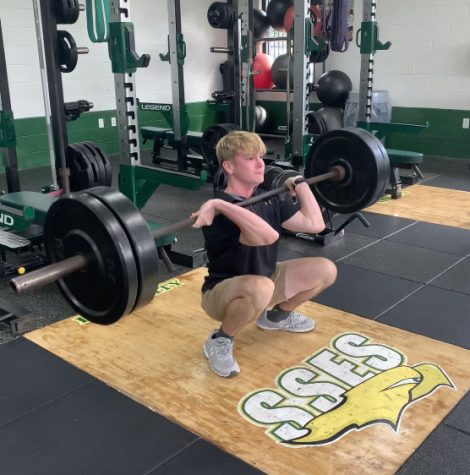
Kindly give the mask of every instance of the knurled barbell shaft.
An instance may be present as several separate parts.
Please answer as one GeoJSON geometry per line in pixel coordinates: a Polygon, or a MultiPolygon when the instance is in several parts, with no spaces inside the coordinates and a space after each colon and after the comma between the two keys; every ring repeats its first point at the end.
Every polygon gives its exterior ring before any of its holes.
{"type": "MultiPolygon", "coordinates": [[[[10,280],[10,285],[16,293],[21,293],[24,291],[39,288],[83,269],[87,267],[87,260],[85,256],[81,255],[76,255],[32,271],[22,276],[18,276],[10,280]]],[[[338,165],[331,167],[329,172],[313,177],[306,179],[301,179],[296,183],[305,182],[310,185],[331,179],[337,181],[343,179],[346,173],[344,167],[338,165]]],[[[189,218],[163,227],[152,232],[154,239],[169,235],[181,230],[192,226],[197,218],[189,218]]],[[[273,196],[279,195],[287,190],[286,184],[282,186],[258,195],[254,196],[236,204],[243,207],[268,199],[273,196]]]]}
{"type": "Polygon", "coordinates": [[[73,273],[81,270],[85,268],[87,264],[86,258],[82,255],[76,255],[30,272],[22,276],[16,277],[10,280],[10,285],[16,293],[20,293],[24,291],[41,287],[56,281],[73,273]]]}
{"type": "MultiPolygon", "coordinates": [[[[346,174],[344,167],[339,165],[331,167],[329,172],[306,179],[299,180],[299,182],[305,182],[310,185],[331,179],[335,181],[342,180],[346,174]]],[[[155,230],[152,232],[154,239],[160,238],[177,232],[193,225],[197,218],[187,218],[187,219],[177,222],[155,230]]],[[[258,202],[263,201],[269,198],[280,194],[286,191],[287,187],[284,184],[283,186],[276,188],[236,203],[239,206],[243,207],[251,205],[258,202]]]]}

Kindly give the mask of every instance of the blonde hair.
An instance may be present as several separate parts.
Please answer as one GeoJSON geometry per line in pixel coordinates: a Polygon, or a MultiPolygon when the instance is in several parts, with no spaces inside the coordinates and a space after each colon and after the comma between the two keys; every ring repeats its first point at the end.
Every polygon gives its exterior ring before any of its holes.
{"type": "Polygon", "coordinates": [[[232,161],[236,154],[241,152],[250,155],[260,154],[261,155],[265,155],[266,151],[266,147],[262,140],[256,133],[244,131],[233,131],[220,139],[216,147],[216,154],[220,167],[224,161],[232,161]]]}

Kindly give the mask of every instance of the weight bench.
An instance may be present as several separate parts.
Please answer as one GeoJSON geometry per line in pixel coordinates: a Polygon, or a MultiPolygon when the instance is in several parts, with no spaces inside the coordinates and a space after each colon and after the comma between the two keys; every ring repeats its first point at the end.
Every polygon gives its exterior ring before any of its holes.
{"type": "Polygon", "coordinates": [[[397,199],[401,197],[401,192],[402,182],[405,182],[405,178],[407,179],[406,184],[414,184],[417,180],[416,176],[423,180],[424,177],[418,165],[423,161],[423,153],[393,149],[387,149],[387,153],[389,157],[391,169],[390,174],[390,185],[391,187],[390,192],[393,199],[397,199]],[[415,176],[402,178],[399,173],[399,168],[413,169],[415,176]]]}
{"type": "Polygon", "coordinates": [[[0,209],[4,221],[0,225],[17,229],[19,228],[15,224],[19,225],[21,220],[32,224],[36,224],[43,226],[47,212],[57,198],[48,194],[29,191],[23,191],[19,192],[13,192],[0,196],[0,209]],[[12,225],[5,221],[5,213],[11,216],[12,225]]]}
{"type": "MultiPolygon", "coordinates": [[[[397,199],[401,197],[401,191],[402,181],[406,184],[413,184],[417,181],[417,177],[400,177],[399,168],[406,168],[414,170],[414,174],[421,179],[424,178],[418,165],[423,161],[423,153],[386,148],[390,161],[391,170],[390,175],[390,182],[391,190],[386,190],[391,193],[392,198],[397,199]]],[[[374,133],[380,139],[385,139],[389,133],[408,134],[415,135],[430,127],[429,121],[422,125],[412,124],[358,121],[357,126],[374,133]]]]}
{"type": "MultiPolygon", "coordinates": [[[[154,158],[160,156],[160,151],[164,141],[168,141],[170,145],[174,145],[174,131],[170,128],[165,128],[150,126],[145,126],[140,128],[140,130],[144,143],[148,140],[154,140],[153,153],[154,158]]],[[[202,138],[203,132],[188,131],[186,135],[187,142],[187,146],[197,150],[201,150],[202,138]]]]}

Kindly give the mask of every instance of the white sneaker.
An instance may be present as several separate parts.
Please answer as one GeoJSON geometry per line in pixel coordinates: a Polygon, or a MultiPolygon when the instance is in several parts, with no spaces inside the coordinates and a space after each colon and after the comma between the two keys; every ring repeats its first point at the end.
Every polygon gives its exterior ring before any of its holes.
{"type": "Polygon", "coordinates": [[[224,377],[232,377],[237,375],[240,371],[239,367],[233,356],[233,341],[228,338],[222,337],[213,338],[213,335],[219,330],[215,329],[211,334],[204,344],[203,348],[205,356],[207,357],[210,368],[218,375],[224,377]]]}
{"type": "Polygon", "coordinates": [[[264,311],[257,320],[256,323],[258,327],[264,330],[280,330],[292,332],[308,332],[313,330],[315,326],[315,320],[308,318],[301,314],[293,311],[285,318],[277,322],[270,321],[267,316],[268,312],[264,311]]]}

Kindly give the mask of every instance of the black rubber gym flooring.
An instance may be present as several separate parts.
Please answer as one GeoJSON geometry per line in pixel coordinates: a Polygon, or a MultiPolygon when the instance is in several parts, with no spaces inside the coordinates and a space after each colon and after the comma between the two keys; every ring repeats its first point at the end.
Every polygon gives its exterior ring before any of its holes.
{"type": "MultiPolygon", "coordinates": [[[[257,470],[118,392],[23,338],[12,339],[5,328],[1,334],[0,357],[0,472],[7,474],[186,474],[251,474],[257,470]]],[[[346,228],[345,236],[325,247],[292,237],[283,237],[280,256],[284,259],[309,255],[327,256],[336,262],[339,270],[337,282],[317,299],[319,303],[449,343],[470,349],[470,231],[376,214],[364,213],[371,225],[368,229],[356,220],[346,228]]],[[[400,469],[402,474],[470,474],[470,394],[464,398],[400,469]]],[[[206,185],[199,191],[193,193],[161,185],[143,212],[149,219],[165,223],[186,218],[195,207],[211,196],[211,185],[206,185]]],[[[67,317],[74,313],[51,286],[21,298],[12,294],[6,277],[0,283],[0,298],[24,307],[37,315],[36,327],[67,317]]],[[[434,175],[424,184],[470,191],[470,173],[457,175],[434,175]]],[[[201,232],[191,230],[180,235],[175,249],[188,252],[202,247],[201,232]]],[[[41,175],[38,171],[21,173],[23,189],[36,190],[47,182],[48,169],[41,175]]],[[[161,264],[161,281],[189,270],[179,265],[170,272],[161,264]]],[[[333,222],[336,227],[347,217],[338,215],[333,222]]]]}

